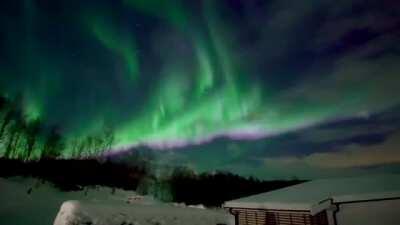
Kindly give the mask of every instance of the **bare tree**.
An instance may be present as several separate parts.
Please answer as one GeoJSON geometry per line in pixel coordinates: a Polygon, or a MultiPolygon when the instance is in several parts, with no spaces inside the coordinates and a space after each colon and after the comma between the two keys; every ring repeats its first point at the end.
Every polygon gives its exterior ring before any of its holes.
{"type": "Polygon", "coordinates": [[[61,153],[64,147],[64,143],[62,143],[62,137],[58,128],[57,127],[53,127],[50,132],[47,136],[45,141],[43,153],[45,157],[52,158],[56,158],[61,155],[61,153]]]}
{"type": "Polygon", "coordinates": [[[115,139],[114,134],[114,132],[112,128],[105,126],[104,127],[102,130],[102,133],[99,138],[101,139],[101,142],[100,142],[98,147],[99,151],[99,155],[103,155],[104,153],[109,151],[112,147],[115,139]]]}
{"type": "Polygon", "coordinates": [[[12,121],[13,117],[13,115],[16,113],[12,110],[10,110],[6,112],[4,118],[3,117],[3,122],[0,128],[0,138],[2,138],[5,132],[6,128],[11,121],[12,121]]]}
{"type": "Polygon", "coordinates": [[[39,137],[41,126],[41,121],[38,119],[35,120],[27,124],[26,129],[26,154],[26,159],[29,159],[31,156],[38,137],[39,137]]]}

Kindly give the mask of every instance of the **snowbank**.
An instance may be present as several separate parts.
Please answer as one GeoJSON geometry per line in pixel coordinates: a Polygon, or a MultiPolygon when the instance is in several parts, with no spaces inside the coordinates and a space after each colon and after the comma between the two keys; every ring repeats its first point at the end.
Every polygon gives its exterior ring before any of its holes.
{"type": "Polygon", "coordinates": [[[53,225],[140,225],[203,225],[234,224],[233,218],[225,212],[221,210],[200,209],[189,207],[178,207],[168,204],[141,204],[139,203],[129,204],[122,202],[115,201],[111,202],[91,202],[67,201],[62,204],[62,205],[53,225]]]}
{"type": "Polygon", "coordinates": [[[231,224],[226,222],[232,220],[233,225],[233,219],[225,211],[189,208],[184,205],[178,206],[174,206],[171,204],[163,204],[147,196],[138,196],[135,192],[101,187],[87,191],[69,192],[61,192],[47,183],[42,183],[35,179],[18,177],[5,179],[0,177],[0,225],[32,225],[71,224],[78,225],[82,224],[89,225],[112,225],[116,224],[121,225],[144,225],[151,224],[168,225],[173,224],[192,225],[215,225],[219,223],[231,224]]]}

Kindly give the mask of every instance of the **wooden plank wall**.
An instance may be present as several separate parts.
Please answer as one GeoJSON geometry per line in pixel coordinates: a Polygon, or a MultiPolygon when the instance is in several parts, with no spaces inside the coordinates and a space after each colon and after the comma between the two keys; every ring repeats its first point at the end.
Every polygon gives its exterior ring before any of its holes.
{"type": "Polygon", "coordinates": [[[308,211],[289,211],[256,209],[243,209],[237,208],[232,210],[232,212],[237,215],[237,219],[238,225],[328,225],[327,216],[325,211],[318,214],[314,216],[311,216],[308,211]]]}

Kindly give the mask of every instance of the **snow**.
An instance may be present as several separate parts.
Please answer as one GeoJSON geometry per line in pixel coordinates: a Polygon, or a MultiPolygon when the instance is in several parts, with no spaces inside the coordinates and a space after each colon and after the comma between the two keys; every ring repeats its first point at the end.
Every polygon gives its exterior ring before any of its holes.
{"type": "Polygon", "coordinates": [[[330,201],[337,203],[349,201],[367,200],[391,197],[400,197],[400,175],[391,174],[389,175],[379,175],[371,176],[316,180],[277,190],[226,202],[224,206],[229,207],[259,208],[283,210],[312,210],[318,207],[318,211],[330,206],[330,201]]]}
{"type": "Polygon", "coordinates": [[[375,201],[358,203],[344,204],[339,206],[339,210],[337,216],[338,225],[399,225],[400,223],[399,208],[400,210],[400,200],[386,200],[384,201],[375,201]]]}
{"type": "Polygon", "coordinates": [[[64,224],[62,225],[72,224],[76,221],[78,221],[83,224],[85,224],[90,223],[90,219],[88,215],[84,215],[86,214],[82,211],[81,204],[77,201],[68,201],[63,203],[59,212],[58,213],[56,218],[54,222],[54,225],[59,225],[64,224]]]}
{"type": "Polygon", "coordinates": [[[233,218],[228,213],[221,209],[201,209],[201,206],[191,207],[187,207],[182,204],[168,204],[159,202],[147,196],[140,196],[131,191],[117,190],[112,194],[112,189],[103,187],[89,190],[85,195],[85,191],[71,192],[61,192],[56,189],[47,183],[43,184],[34,179],[17,177],[8,179],[0,178],[0,224],[15,225],[24,225],[28,224],[33,225],[104,225],[139,225],[173,225],[187,224],[200,225],[233,224],[233,218]],[[34,187],[30,195],[26,192],[32,187],[34,187]]]}
{"type": "Polygon", "coordinates": [[[178,225],[185,225],[189,224],[194,225],[201,225],[232,224],[233,220],[226,212],[222,211],[184,207],[186,208],[178,207],[167,204],[146,205],[137,203],[133,204],[122,204],[119,202],[90,202],[68,201],[63,203],[59,212],[55,220],[54,225],[82,225],[86,224],[101,225],[119,225],[123,224],[127,225],[131,224],[150,225],[167,225],[171,224],[178,225]]]}

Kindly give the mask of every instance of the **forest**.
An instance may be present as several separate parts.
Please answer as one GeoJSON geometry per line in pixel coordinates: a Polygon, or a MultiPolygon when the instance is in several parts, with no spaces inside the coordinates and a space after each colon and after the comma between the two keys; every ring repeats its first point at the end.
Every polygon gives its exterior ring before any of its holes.
{"type": "Polygon", "coordinates": [[[47,124],[41,121],[39,117],[32,118],[25,114],[23,107],[24,98],[20,95],[12,99],[0,96],[0,157],[12,159],[18,159],[26,161],[47,158],[88,158],[94,155],[100,155],[111,148],[114,140],[113,130],[105,125],[101,132],[100,132],[77,138],[65,135],[61,126],[57,124],[47,124]]]}
{"type": "MultiPolygon", "coordinates": [[[[0,158],[0,177],[6,177],[21,176],[38,178],[42,183],[49,182],[62,191],[74,191],[83,190],[87,191],[103,186],[112,188],[113,192],[118,188],[136,191],[138,194],[155,196],[155,198],[165,202],[178,202],[193,205],[202,204],[209,207],[218,207],[226,201],[254,194],[260,193],[298,184],[305,181],[295,179],[291,180],[284,180],[262,181],[253,177],[244,177],[227,172],[222,171],[198,173],[191,169],[186,167],[174,167],[168,175],[160,176],[155,175],[149,163],[143,162],[136,165],[125,165],[106,160],[92,159],[43,159],[36,161],[23,161],[15,159],[10,159],[0,158]]],[[[26,191],[28,194],[35,190],[33,188],[40,186],[40,183],[26,191]]]]}

